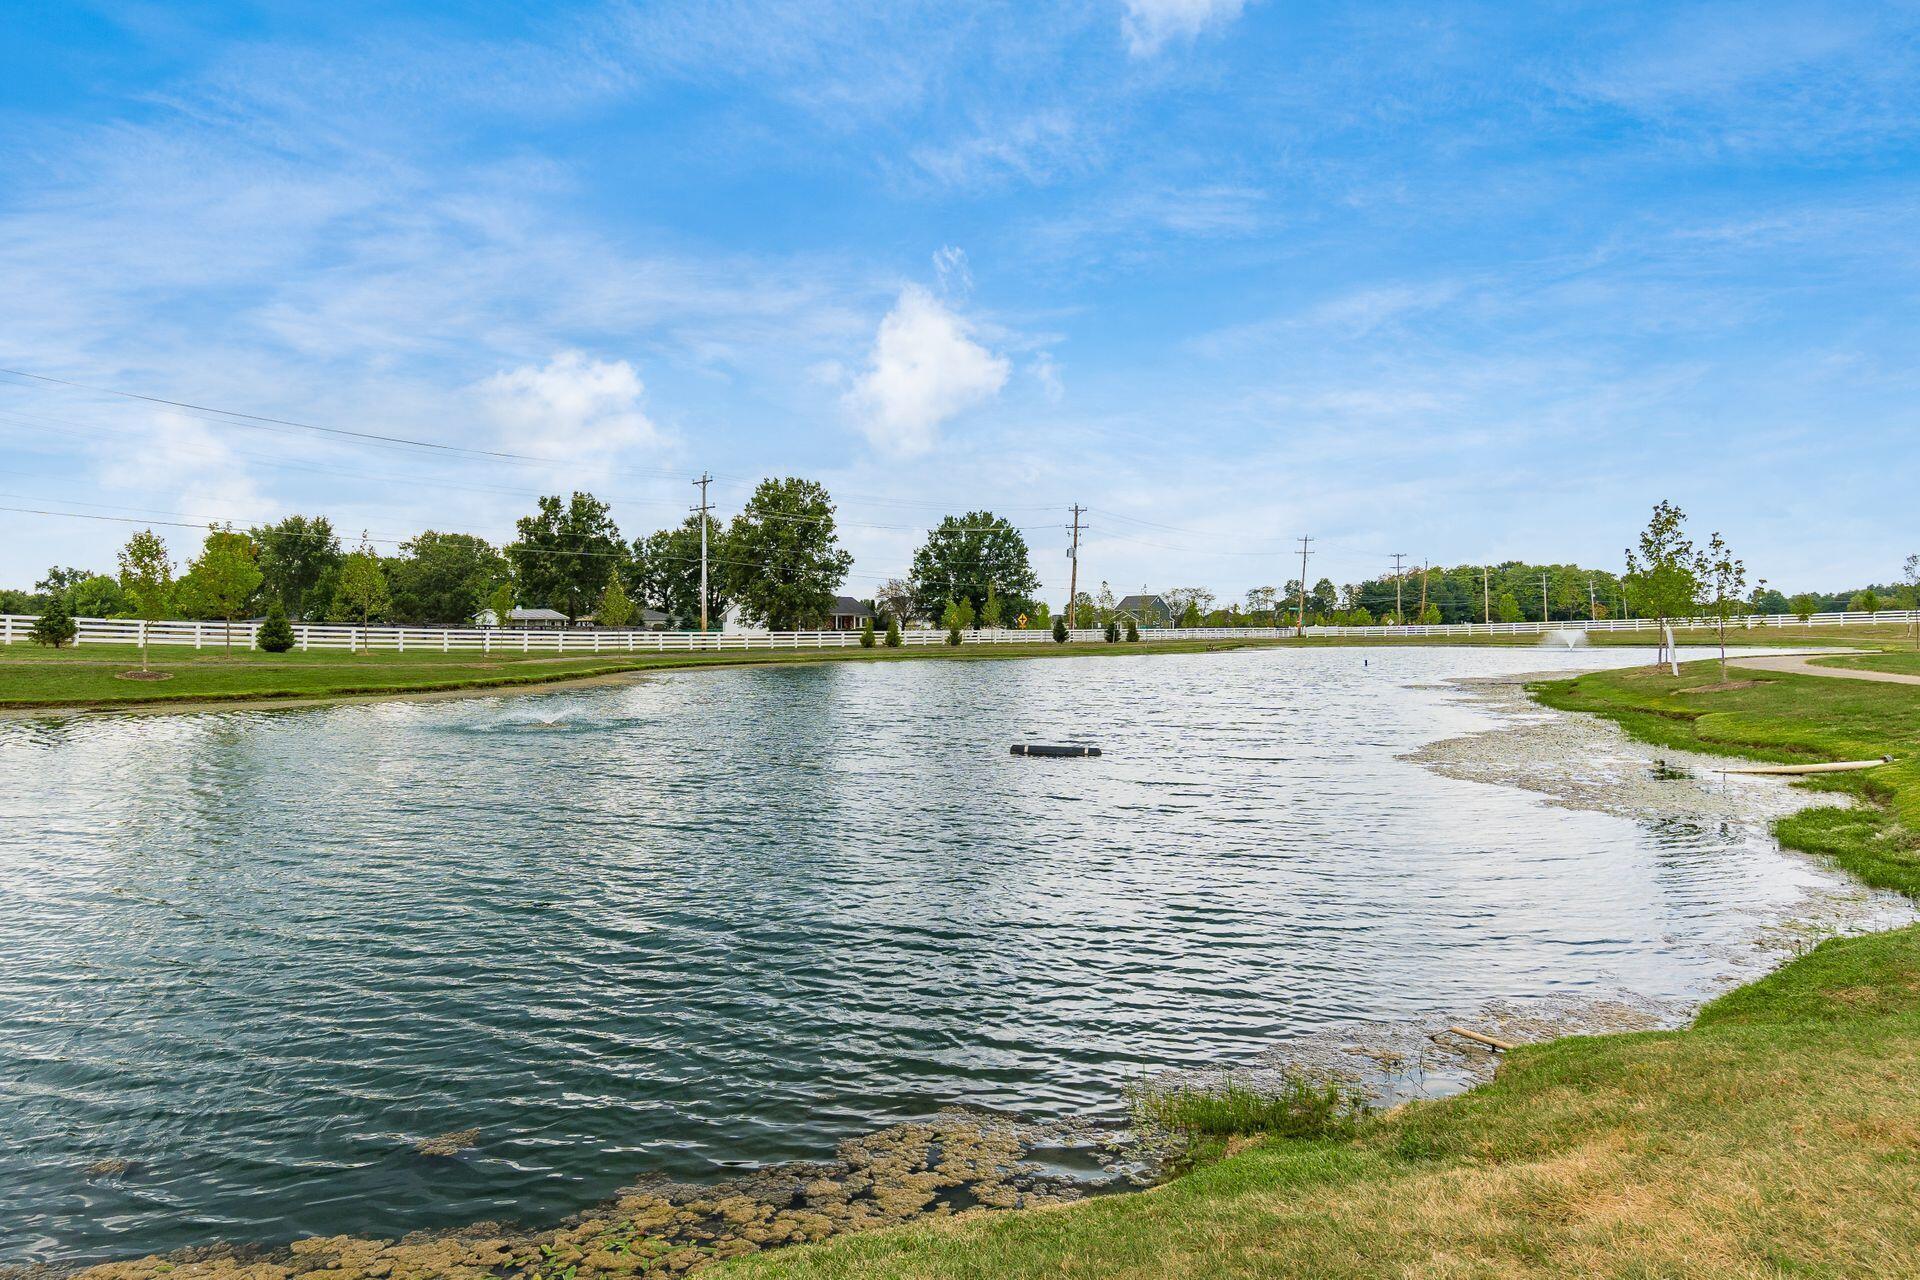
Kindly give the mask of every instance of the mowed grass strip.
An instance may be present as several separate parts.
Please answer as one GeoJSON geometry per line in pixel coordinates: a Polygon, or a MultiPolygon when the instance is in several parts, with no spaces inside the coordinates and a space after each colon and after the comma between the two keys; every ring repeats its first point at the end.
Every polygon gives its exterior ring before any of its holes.
{"type": "Polygon", "coordinates": [[[818,649],[760,649],[686,653],[532,654],[379,650],[355,654],[340,650],[269,654],[236,648],[230,656],[220,649],[187,650],[156,646],[148,653],[152,670],[169,674],[164,681],[130,681],[121,675],[139,668],[139,651],[131,646],[93,645],[57,650],[19,644],[0,649],[0,708],[53,709],[344,697],[512,687],[655,670],[849,661],[969,661],[1212,652],[1277,643],[1256,639],[1169,642],[984,645],[818,649]]]}
{"type": "MultiPolygon", "coordinates": [[[[1149,1192],[1103,1198],[1070,1207],[941,1220],[738,1260],[713,1273],[725,1280],[952,1280],[994,1277],[1302,1277],[1904,1277],[1920,1271],[1920,927],[1827,942],[1767,978],[1717,999],[1684,1031],[1559,1039],[1513,1052],[1492,1084],[1454,1098],[1411,1105],[1361,1123],[1351,1140],[1268,1140],[1149,1192]]],[[[1920,689],[1743,671],[1738,687],[1719,689],[1717,664],[1697,663],[1675,678],[1646,671],[1603,672],[1540,686],[1551,705],[1607,715],[1652,742],[1777,760],[1901,757],[1898,766],[1814,780],[1813,788],[1851,793],[1859,807],[1810,809],[1779,826],[1785,843],[1831,857],[1871,882],[1920,897],[1919,784],[1911,763],[1920,746],[1920,689]]]]}

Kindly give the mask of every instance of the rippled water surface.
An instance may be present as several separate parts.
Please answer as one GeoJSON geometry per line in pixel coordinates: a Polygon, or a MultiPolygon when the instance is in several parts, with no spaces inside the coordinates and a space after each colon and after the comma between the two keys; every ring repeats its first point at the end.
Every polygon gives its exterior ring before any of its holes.
{"type": "Polygon", "coordinates": [[[699,1178],[742,1165],[829,1154],[836,1138],[960,1102],[1044,1115],[1112,1112],[1118,1085],[1149,1070],[1234,1057],[1327,1022],[1466,1010],[1487,999],[1585,991],[1696,995],[1727,969],[1726,949],[1830,876],[1747,828],[1659,826],[1553,808],[1518,790],[1439,778],[1396,754],[1487,722],[1433,682],[1476,673],[1623,664],[1623,652],[1423,650],[1242,651],[1210,655],[683,672],[588,692],[271,713],[0,723],[0,1261],[59,1260],[345,1231],[383,1234],[492,1217],[548,1219],[582,1207],[649,1170],[699,1178]],[[1007,744],[1074,735],[1108,749],[1097,761],[1014,760],[1007,744]],[[458,1160],[417,1155],[416,1139],[477,1128],[477,1147],[458,1160]],[[87,1176],[105,1158],[136,1162],[124,1177],[87,1176]]]}

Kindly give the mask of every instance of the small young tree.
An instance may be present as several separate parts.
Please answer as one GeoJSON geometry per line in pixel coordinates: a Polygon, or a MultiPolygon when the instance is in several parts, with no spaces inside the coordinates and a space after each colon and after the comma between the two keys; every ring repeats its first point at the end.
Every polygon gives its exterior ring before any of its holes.
{"type": "Polygon", "coordinates": [[[1120,629],[1117,622],[1109,620],[1104,629],[1104,636],[1105,642],[1111,644],[1120,642],[1120,629]]]}
{"type": "Polygon", "coordinates": [[[979,624],[988,629],[997,629],[1001,626],[1003,615],[1003,608],[995,587],[990,582],[979,612],[979,624]]]}
{"type": "Polygon", "coordinates": [[[1916,649],[1920,647],[1920,554],[1911,554],[1906,558],[1903,571],[1904,607],[1915,612],[1912,621],[1916,649]]]}
{"type": "Polygon", "coordinates": [[[341,567],[339,584],[334,594],[331,617],[338,622],[357,623],[363,630],[360,640],[364,643],[364,630],[377,618],[384,617],[390,607],[390,598],[386,578],[378,556],[364,533],[359,548],[347,555],[341,567]]]}
{"type": "Polygon", "coordinates": [[[1067,643],[1070,639],[1068,626],[1065,616],[1054,618],[1052,626],[1052,637],[1055,642],[1061,644],[1067,643]]]}
{"type": "Polygon", "coordinates": [[[634,617],[634,608],[617,574],[610,577],[597,603],[596,614],[599,624],[604,627],[618,629],[625,628],[634,617]]]}
{"type": "Polygon", "coordinates": [[[270,600],[266,614],[256,638],[256,643],[263,652],[282,653],[289,651],[297,641],[288,618],[285,607],[279,597],[275,596],[270,600]]]}
{"type": "Polygon", "coordinates": [[[1140,638],[1140,633],[1135,619],[1130,616],[1126,619],[1125,637],[1128,642],[1138,642],[1140,638]]]}
{"type": "Polygon", "coordinates": [[[77,634],[77,626],[68,610],[63,593],[54,593],[28,632],[29,638],[33,643],[58,649],[74,641],[77,634]]]}
{"type": "Polygon", "coordinates": [[[1657,504],[1646,528],[1640,536],[1638,552],[1630,548],[1626,553],[1626,587],[1642,614],[1652,617],[1663,634],[1668,621],[1687,616],[1702,594],[1699,578],[1700,559],[1684,532],[1685,512],[1664,499],[1657,504]]]}
{"type": "Polygon", "coordinates": [[[1878,592],[1870,587],[1857,592],[1850,600],[1847,607],[1849,612],[1877,613],[1881,608],[1882,602],[1878,592]]]}
{"type": "Polygon", "coordinates": [[[1808,623],[1813,615],[1820,610],[1822,600],[1817,594],[1803,592],[1795,595],[1788,602],[1790,612],[1803,624],[1808,623]]]}
{"type": "Polygon", "coordinates": [[[1424,625],[1439,625],[1442,621],[1442,614],[1438,604],[1430,602],[1420,615],[1420,622],[1424,625]]]}
{"type": "Polygon", "coordinates": [[[135,615],[142,623],[140,634],[141,672],[148,672],[147,628],[152,624],[165,619],[172,606],[174,592],[173,569],[164,542],[149,529],[135,534],[118,554],[119,582],[135,615]]]}
{"type": "MultiPolygon", "coordinates": [[[[962,642],[963,616],[963,602],[949,601],[942,615],[942,622],[948,632],[946,644],[958,645],[962,642]]],[[[967,607],[964,611],[964,620],[970,620],[971,609],[967,607]]]]}
{"type": "Polygon", "coordinates": [[[515,592],[511,582],[502,582],[494,589],[489,598],[487,608],[494,616],[494,626],[505,627],[509,624],[509,616],[516,605],[515,592]]]}
{"type": "Polygon", "coordinates": [[[1730,618],[1742,610],[1747,578],[1743,561],[1733,555],[1718,531],[1714,531],[1699,557],[1695,572],[1701,590],[1700,601],[1707,616],[1715,618],[1720,648],[1720,672],[1723,683],[1727,678],[1726,653],[1726,630],[1730,618]]]}
{"type": "Polygon", "coordinates": [[[900,620],[889,612],[885,636],[885,646],[891,648],[899,648],[903,642],[900,620]]]}
{"type": "Polygon", "coordinates": [[[223,620],[223,642],[226,653],[231,655],[231,628],[234,619],[247,611],[265,578],[256,561],[256,549],[249,535],[236,531],[230,525],[211,527],[199,557],[190,564],[189,571],[180,583],[179,596],[189,611],[199,616],[210,616],[223,620]]]}
{"type": "Polygon", "coordinates": [[[874,624],[870,616],[864,621],[860,635],[859,641],[861,648],[870,649],[876,647],[876,638],[874,624]]]}

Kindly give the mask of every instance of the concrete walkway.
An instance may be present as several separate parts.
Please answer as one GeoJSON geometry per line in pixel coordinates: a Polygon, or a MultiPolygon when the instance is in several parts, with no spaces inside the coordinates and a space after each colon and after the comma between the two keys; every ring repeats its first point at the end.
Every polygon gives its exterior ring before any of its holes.
{"type": "Polygon", "coordinates": [[[1811,658],[1863,655],[1871,651],[1847,650],[1832,650],[1821,653],[1811,654],[1728,657],[1728,665],[1752,669],[1775,671],[1826,678],[1833,678],[1913,685],[1920,685],[1920,675],[1907,674],[1860,669],[1811,665],[1811,658]]]}

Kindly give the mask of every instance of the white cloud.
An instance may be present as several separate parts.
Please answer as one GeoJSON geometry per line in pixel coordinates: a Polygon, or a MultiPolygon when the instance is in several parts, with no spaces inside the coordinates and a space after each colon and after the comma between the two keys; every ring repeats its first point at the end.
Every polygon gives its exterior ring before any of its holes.
{"type": "Polygon", "coordinates": [[[1141,57],[1153,55],[1170,40],[1177,38],[1193,38],[1209,27],[1227,24],[1237,18],[1244,6],[1244,0],[1124,0],[1126,12],[1121,21],[1131,55],[1141,57]]]}
{"type": "Polygon", "coordinates": [[[867,370],[846,397],[860,418],[861,428],[875,448],[899,458],[926,453],[938,443],[940,425],[958,414],[997,395],[1009,376],[1010,362],[973,340],[969,324],[920,286],[907,285],[879,327],[867,370]]]}
{"type": "Polygon", "coordinates": [[[541,367],[529,365],[495,374],[480,385],[490,413],[500,429],[503,446],[511,450],[563,459],[573,463],[607,462],[626,449],[658,445],[661,434],[640,407],[644,389],[636,370],[625,360],[599,361],[577,351],[562,351],[541,367]]]}

